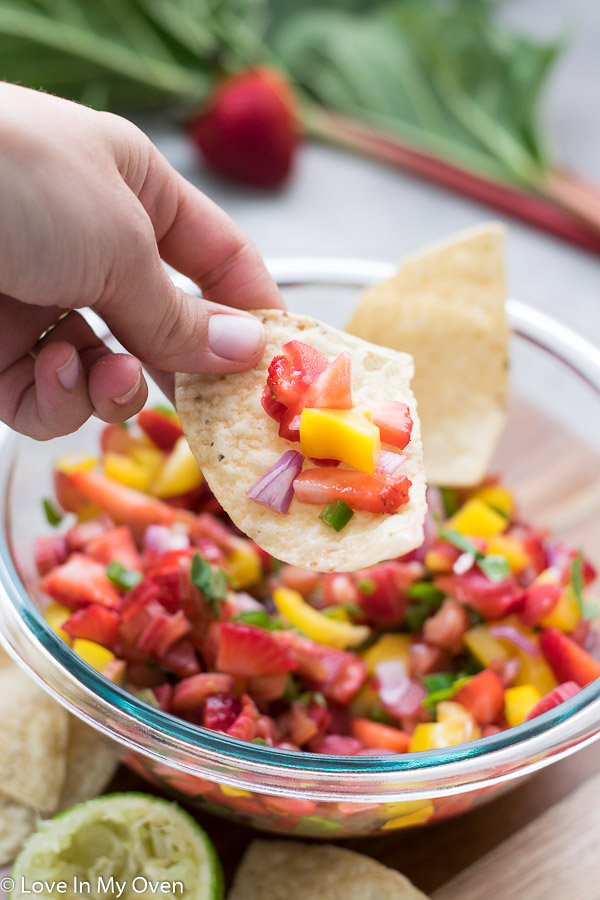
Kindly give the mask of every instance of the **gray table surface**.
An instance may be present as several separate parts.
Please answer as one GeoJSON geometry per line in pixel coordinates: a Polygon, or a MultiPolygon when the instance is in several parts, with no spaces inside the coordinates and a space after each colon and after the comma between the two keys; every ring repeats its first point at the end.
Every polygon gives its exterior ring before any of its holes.
{"type": "MultiPolygon", "coordinates": [[[[547,311],[600,345],[600,259],[499,215],[478,204],[378,164],[323,146],[308,144],[302,148],[294,176],[283,190],[269,194],[241,188],[212,177],[201,165],[188,141],[162,123],[146,123],[148,132],[173,164],[224,208],[250,234],[264,256],[344,256],[396,261],[420,246],[490,218],[504,219],[509,226],[507,259],[509,293],[547,311]]],[[[569,44],[552,77],[544,102],[544,121],[556,158],[600,185],[600,107],[598,91],[600,80],[600,3],[596,0],[517,0],[502,7],[504,18],[533,34],[544,38],[566,33],[569,44]]],[[[575,431],[600,447],[600,426],[590,397],[586,399],[562,372],[538,359],[516,355],[515,362],[519,383],[551,415],[557,408],[575,410],[575,431]]]]}

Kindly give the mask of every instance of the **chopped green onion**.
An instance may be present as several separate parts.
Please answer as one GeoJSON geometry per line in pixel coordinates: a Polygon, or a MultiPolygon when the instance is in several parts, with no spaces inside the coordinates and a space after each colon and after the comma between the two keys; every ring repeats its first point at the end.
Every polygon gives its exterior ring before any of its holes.
{"type": "Polygon", "coordinates": [[[213,567],[207,560],[203,559],[199,553],[196,553],[192,559],[190,576],[192,582],[202,593],[208,602],[213,608],[214,615],[218,615],[220,604],[226,597],[227,591],[227,575],[222,569],[213,567]]]}
{"type": "Polygon", "coordinates": [[[456,491],[445,487],[439,487],[439,489],[446,517],[450,517],[456,513],[460,507],[456,491]]]}
{"type": "Polygon", "coordinates": [[[325,506],[320,513],[319,517],[323,522],[339,532],[346,526],[354,514],[353,510],[343,501],[339,500],[325,506]]]}
{"type": "Polygon", "coordinates": [[[109,580],[118,587],[124,590],[130,590],[142,581],[142,574],[136,571],[127,569],[117,560],[113,560],[107,568],[106,573],[109,580]]]}
{"type": "Polygon", "coordinates": [[[422,601],[435,606],[440,606],[444,598],[445,594],[430,582],[426,581],[418,581],[410,585],[406,592],[407,596],[411,599],[422,601]]]}
{"type": "Polygon", "coordinates": [[[510,566],[507,559],[501,555],[491,554],[486,556],[482,556],[478,561],[478,566],[490,581],[495,582],[501,582],[510,576],[510,566]]]}
{"type": "Polygon", "coordinates": [[[236,615],[232,620],[233,623],[248,624],[268,630],[277,630],[281,628],[281,623],[278,617],[270,617],[266,611],[260,610],[251,610],[236,615]]]}
{"type": "Polygon", "coordinates": [[[43,500],[43,507],[46,518],[49,524],[53,527],[57,527],[63,519],[63,515],[60,513],[49,499],[45,498],[43,500]]]}
{"type": "Polygon", "coordinates": [[[374,580],[370,578],[365,578],[358,581],[357,586],[359,590],[363,593],[368,595],[372,595],[376,588],[376,584],[374,580]]]}
{"type": "Polygon", "coordinates": [[[371,709],[367,715],[367,718],[372,721],[381,724],[391,725],[394,724],[394,720],[379,704],[375,704],[371,709]]]}

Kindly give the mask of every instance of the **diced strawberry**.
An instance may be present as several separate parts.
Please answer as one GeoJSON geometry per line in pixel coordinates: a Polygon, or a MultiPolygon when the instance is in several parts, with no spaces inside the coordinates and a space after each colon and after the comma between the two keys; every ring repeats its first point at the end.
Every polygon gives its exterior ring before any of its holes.
{"type": "Polygon", "coordinates": [[[558,603],[563,589],[562,585],[551,583],[534,583],[525,590],[524,598],[522,607],[519,611],[519,617],[525,626],[532,626],[540,624],[542,620],[552,612],[558,603]]]}
{"type": "Polygon", "coordinates": [[[183,638],[173,645],[158,661],[163,667],[181,678],[189,677],[198,673],[200,668],[196,654],[193,645],[187,638],[183,638]]]}
{"type": "Polygon", "coordinates": [[[357,470],[326,468],[311,468],[303,471],[294,481],[294,491],[297,498],[301,503],[324,505],[338,500],[344,501],[354,510],[366,511],[377,514],[389,514],[394,513],[409,500],[410,480],[404,476],[396,477],[378,474],[368,474],[357,470]]]}
{"type": "Polygon", "coordinates": [[[472,607],[487,620],[495,620],[503,618],[512,612],[518,611],[523,601],[523,594],[512,575],[500,582],[492,582],[483,573],[474,569],[462,575],[451,574],[437,576],[434,581],[435,586],[459,601],[472,607]]]}
{"type": "Polygon", "coordinates": [[[446,672],[452,670],[452,660],[450,654],[439,647],[435,647],[421,640],[413,640],[410,645],[409,668],[411,677],[417,679],[429,674],[439,672],[446,672]]]}
{"type": "Polygon", "coordinates": [[[350,409],[353,405],[351,387],[351,366],[352,358],[350,353],[344,352],[337,357],[316,379],[310,386],[302,399],[302,407],[317,408],[350,409]]]}
{"type": "Polygon", "coordinates": [[[120,620],[120,616],[116,611],[97,604],[91,604],[78,610],[61,626],[63,631],[75,638],[81,638],[93,641],[112,650],[117,639],[120,620]]]}
{"type": "Polygon", "coordinates": [[[36,539],[34,552],[36,567],[39,575],[42,576],[46,574],[55,567],[62,564],[67,559],[67,544],[64,536],[60,535],[55,536],[41,537],[36,539]]]}
{"type": "Polygon", "coordinates": [[[525,721],[528,721],[546,712],[564,702],[572,697],[582,689],[575,681],[568,681],[559,685],[544,696],[541,699],[526,716],[525,721]]]}
{"type": "Polygon", "coordinates": [[[173,615],[161,614],[150,621],[136,642],[138,648],[144,652],[153,654],[158,658],[164,657],[171,647],[191,632],[191,624],[180,609],[173,615]]]}
{"type": "Polygon", "coordinates": [[[234,686],[234,678],[226,674],[208,672],[210,673],[201,673],[182,680],[175,686],[172,703],[174,711],[179,712],[201,708],[208,696],[216,694],[231,694],[234,686]]]}
{"type": "Polygon", "coordinates": [[[132,448],[135,444],[135,441],[127,427],[123,424],[112,423],[105,426],[101,433],[100,440],[101,449],[103,454],[112,453],[119,455],[129,455],[132,448]]]}
{"type": "Polygon", "coordinates": [[[123,485],[95,472],[79,470],[68,475],[69,484],[84,497],[104,510],[116,523],[129,525],[136,534],[142,534],[149,524],[172,524],[176,518],[174,509],[157,499],[123,485]]]}
{"type": "Polygon", "coordinates": [[[127,644],[134,644],[150,622],[164,613],[164,608],[156,600],[157,589],[145,579],[124,597],[119,610],[121,617],[119,632],[120,639],[127,644]]]}
{"type": "Polygon", "coordinates": [[[94,561],[78,553],[73,553],[65,563],[52,569],[41,581],[42,589],[61,604],[73,609],[95,603],[110,608],[117,608],[120,603],[120,596],[106,575],[105,568],[94,561]]]}
{"type": "Polygon", "coordinates": [[[107,531],[89,541],[85,547],[86,554],[97,561],[107,566],[114,561],[120,562],[127,570],[139,570],[141,566],[141,559],[134,541],[130,528],[126,526],[120,526],[107,531]]]}
{"type": "MultiPolygon", "coordinates": [[[[326,573],[321,578],[321,601],[318,608],[349,604],[358,605],[361,597],[360,591],[356,584],[352,575],[348,573],[326,573]]],[[[307,574],[317,575],[320,573],[307,572],[307,574]]]]}
{"type": "Polygon", "coordinates": [[[261,396],[261,403],[268,416],[278,422],[280,422],[282,417],[287,410],[287,406],[274,398],[268,385],[265,385],[261,396]]]}
{"type": "Polygon", "coordinates": [[[410,734],[399,729],[363,718],[353,718],[352,723],[352,735],[367,748],[381,748],[391,750],[397,753],[407,753],[411,738],[410,734]]]}
{"type": "Polygon", "coordinates": [[[364,613],[365,621],[369,624],[380,626],[398,625],[404,617],[408,600],[400,585],[405,583],[405,576],[406,564],[395,561],[388,561],[355,573],[355,579],[359,592],[358,597],[356,601],[364,613]]]}
{"type": "Polygon", "coordinates": [[[317,684],[321,684],[328,678],[329,670],[322,659],[324,655],[330,648],[326,647],[300,635],[296,631],[281,630],[272,633],[273,638],[289,652],[297,666],[297,673],[300,677],[308,679],[317,684]]]}
{"type": "Polygon", "coordinates": [[[283,345],[283,350],[286,356],[292,363],[297,370],[301,371],[303,383],[307,387],[315,382],[321,373],[325,371],[329,364],[327,358],[316,349],[308,344],[297,340],[292,340],[283,345]]]}
{"type": "Polygon", "coordinates": [[[137,423],[141,429],[151,440],[158,448],[166,452],[170,452],[179,438],[183,435],[183,431],[177,419],[158,409],[148,408],[141,411],[137,417],[137,423]]]}
{"type": "Polygon", "coordinates": [[[349,652],[330,649],[325,647],[324,649],[329,651],[322,655],[321,660],[328,672],[327,676],[319,685],[325,697],[346,706],[365,682],[367,674],[366,667],[363,660],[355,654],[349,652]]]}
{"type": "Polygon", "coordinates": [[[300,414],[295,407],[291,407],[284,412],[280,420],[278,432],[279,437],[292,442],[296,442],[300,440],[300,414]]]}
{"type": "Polygon", "coordinates": [[[449,597],[444,600],[440,609],[425,621],[423,628],[423,634],[426,642],[454,654],[459,652],[463,643],[463,636],[471,626],[471,622],[468,611],[458,602],[449,597]]]}
{"type": "Polygon", "coordinates": [[[479,724],[484,725],[501,722],[504,714],[504,686],[498,675],[487,668],[473,677],[453,696],[452,700],[460,704],[471,713],[479,724]]]}
{"type": "Polygon", "coordinates": [[[114,527],[112,520],[107,515],[103,514],[93,519],[79,522],[67,531],[65,535],[68,552],[79,551],[84,550],[89,542],[103,534],[114,527]]]}
{"type": "Polygon", "coordinates": [[[226,731],[229,735],[240,740],[251,741],[257,736],[257,726],[259,715],[258,711],[252,699],[246,693],[241,697],[242,709],[238,716],[226,731]]]}
{"type": "Polygon", "coordinates": [[[216,517],[208,513],[201,513],[195,520],[191,528],[190,537],[192,543],[196,543],[200,539],[208,539],[214,542],[224,554],[228,555],[238,548],[242,539],[238,537],[216,517]]]}
{"type": "Polygon", "coordinates": [[[319,573],[289,565],[283,565],[279,574],[279,578],[282,585],[300,593],[305,597],[309,596],[318,586],[321,577],[319,573]]]}
{"type": "Polygon", "coordinates": [[[557,680],[561,683],[573,681],[581,687],[584,687],[600,676],[600,664],[569,637],[555,628],[543,628],[540,634],[540,647],[557,680]]]}
{"type": "Polygon", "coordinates": [[[204,727],[214,730],[226,732],[236,720],[242,709],[242,704],[232,693],[219,693],[207,696],[204,707],[203,722],[204,727]]]}
{"type": "Polygon", "coordinates": [[[313,752],[321,754],[338,755],[355,755],[360,752],[363,748],[362,742],[351,736],[339,735],[332,734],[330,735],[325,735],[320,742],[317,747],[311,748],[313,752]]]}
{"type": "Polygon", "coordinates": [[[218,670],[239,677],[249,677],[259,675],[268,675],[291,671],[297,667],[289,651],[275,640],[270,632],[252,625],[224,623],[220,626],[219,645],[216,666],[218,670]]]}
{"type": "Polygon", "coordinates": [[[166,712],[171,712],[172,708],[173,686],[167,682],[154,686],[152,690],[161,709],[166,712]]]}
{"type": "Polygon", "coordinates": [[[406,447],[410,440],[413,425],[408,406],[404,403],[397,401],[389,401],[376,405],[373,409],[373,422],[380,430],[381,441],[402,450],[406,447]]]}

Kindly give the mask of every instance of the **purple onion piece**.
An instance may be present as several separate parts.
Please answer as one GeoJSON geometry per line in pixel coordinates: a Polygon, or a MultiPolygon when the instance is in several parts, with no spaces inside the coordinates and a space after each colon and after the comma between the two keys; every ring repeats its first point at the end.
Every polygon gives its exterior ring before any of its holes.
{"type": "Polygon", "coordinates": [[[537,645],[529,638],[512,625],[493,625],[489,627],[489,634],[496,638],[508,640],[524,652],[533,657],[539,657],[540,651],[537,645]]]}
{"type": "Polygon", "coordinates": [[[262,476],[259,480],[247,493],[248,498],[277,512],[287,514],[293,495],[293,482],[300,473],[304,462],[304,457],[300,452],[291,450],[286,452],[270,470],[262,476]]]}
{"type": "Polygon", "coordinates": [[[378,464],[375,472],[378,474],[392,475],[401,465],[405,461],[407,457],[402,454],[396,453],[392,451],[382,450],[380,455],[378,464]]]}

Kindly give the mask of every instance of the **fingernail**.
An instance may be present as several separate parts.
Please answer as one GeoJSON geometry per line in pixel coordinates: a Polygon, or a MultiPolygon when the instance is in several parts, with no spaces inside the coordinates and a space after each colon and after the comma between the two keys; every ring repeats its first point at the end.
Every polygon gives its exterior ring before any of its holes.
{"type": "Polygon", "coordinates": [[[217,314],[210,317],[208,327],[208,341],[210,349],[215,355],[228,360],[241,361],[246,360],[254,356],[264,341],[264,330],[262,325],[257,319],[244,316],[217,314]]]}
{"type": "Polygon", "coordinates": [[[128,403],[135,396],[139,389],[141,381],[141,373],[140,371],[134,385],[124,394],[118,397],[113,398],[113,402],[119,405],[124,405],[128,403]]]}
{"type": "Polygon", "coordinates": [[[73,350],[68,360],[60,367],[56,368],[56,375],[61,385],[67,390],[73,390],[78,381],[80,373],[79,359],[76,351],[73,350]]]}

